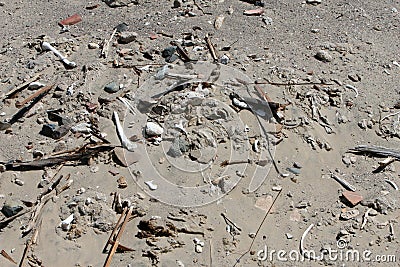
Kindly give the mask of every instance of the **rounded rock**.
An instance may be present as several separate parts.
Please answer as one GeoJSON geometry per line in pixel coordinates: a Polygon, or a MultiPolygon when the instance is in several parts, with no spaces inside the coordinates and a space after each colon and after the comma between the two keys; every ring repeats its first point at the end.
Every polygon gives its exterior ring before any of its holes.
{"type": "Polygon", "coordinates": [[[163,134],[164,130],[161,126],[156,123],[152,122],[147,122],[146,124],[145,131],[147,135],[152,136],[159,135],[163,134]]]}

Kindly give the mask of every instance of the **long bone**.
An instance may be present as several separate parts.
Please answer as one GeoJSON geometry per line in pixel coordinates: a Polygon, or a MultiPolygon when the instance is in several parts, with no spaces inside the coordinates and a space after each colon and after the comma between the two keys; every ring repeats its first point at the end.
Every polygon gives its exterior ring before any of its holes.
{"type": "Polygon", "coordinates": [[[52,51],[55,55],[59,57],[62,62],[69,67],[74,68],[78,65],[75,62],[71,61],[70,61],[64,56],[55,48],[47,42],[43,42],[42,45],[42,49],[47,51],[48,50],[52,51]]]}

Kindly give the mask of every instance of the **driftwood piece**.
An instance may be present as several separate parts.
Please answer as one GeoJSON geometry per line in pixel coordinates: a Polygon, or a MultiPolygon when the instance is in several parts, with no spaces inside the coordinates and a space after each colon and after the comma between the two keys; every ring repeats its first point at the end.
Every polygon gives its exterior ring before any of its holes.
{"type": "MultiPolygon", "coordinates": [[[[66,189],[70,187],[69,186],[65,187],[66,186],[62,186],[63,190],[57,190],[56,187],[59,183],[62,177],[61,175],[61,178],[57,179],[49,188],[51,188],[49,190],[45,191],[47,193],[39,195],[38,200],[34,209],[32,213],[29,221],[25,228],[23,229],[22,234],[25,235],[29,233],[32,229],[36,228],[36,223],[41,214],[43,208],[49,200],[55,196],[59,195],[61,193],[66,189]]],[[[68,181],[66,185],[69,185],[68,181]]],[[[68,174],[68,178],[70,177],[68,174]]]]}
{"type": "Polygon", "coordinates": [[[54,86],[55,84],[47,86],[46,86],[40,89],[34,93],[32,94],[28,97],[21,101],[17,101],[15,105],[16,105],[17,108],[20,108],[37,97],[43,94],[47,94],[54,86]]]}
{"type": "Polygon", "coordinates": [[[354,148],[350,149],[349,152],[354,153],[360,153],[364,154],[367,153],[375,155],[381,157],[392,157],[396,159],[396,160],[400,160],[400,151],[398,150],[388,148],[379,146],[378,146],[359,145],[354,148]]]}
{"type": "Polygon", "coordinates": [[[112,145],[106,144],[105,145],[101,145],[93,147],[84,147],[79,150],[74,152],[73,154],[67,155],[56,156],[43,159],[35,160],[26,162],[22,162],[2,163],[6,166],[6,170],[14,170],[23,171],[43,169],[43,168],[60,164],[72,161],[73,162],[83,163],[90,158],[101,152],[110,151],[116,147],[112,145]]]}
{"type": "Polygon", "coordinates": [[[188,54],[177,42],[174,41],[170,43],[175,46],[176,46],[178,54],[179,54],[184,62],[188,62],[192,61],[189,55],[188,54]]]}

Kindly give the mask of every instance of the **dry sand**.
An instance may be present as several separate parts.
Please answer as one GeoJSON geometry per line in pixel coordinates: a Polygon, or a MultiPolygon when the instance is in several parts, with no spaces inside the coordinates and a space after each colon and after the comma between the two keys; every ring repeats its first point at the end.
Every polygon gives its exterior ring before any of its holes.
{"type": "MultiPolygon", "coordinates": [[[[7,93],[38,74],[42,74],[38,82],[57,85],[26,114],[0,133],[0,159],[4,172],[0,173],[0,208],[6,204],[19,205],[27,212],[0,229],[0,248],[19,263],[26,244],[37,229],[37,239],[27,252],[24,266],[103,266],[111,246],[102,251],[120,215],[112,205],[115,193],[132,206],[136,217],[127,223],[119,242],[135,251],[114,254],[111,266],[364,266],[399,266],[399,192],[393,187],[400,186],[397,160],[376,172],[382,159],[372,154],[354,154],[347,152],[358,145],[375,145],[393,149],[399,149],[399,104],[400,52],[399,43],[400,1],[264,1],[264,8],[245,1],[185,1],[173,9],[174,1],[133,1],[127,6],[111,8],[104,2],[74,1],[10,1],[1,3],[0,78],[0,119],[4,122],[19,110],[15,105],[38,90],[24,89],[13,98],[7,98],[7,93]],[[104,140],[116,146],[121,146],[113,118],[113,111],[118,111],[124,131],[136,148],[123,154],[135,164],[123,167],[110,149],[96,154],[82,164],[77,161],[37,170],[12,170],[16,161],[32,161],[35,154],[47,159],[57,151],[65,151],[104,140]],[[47,110],[57,110],[70,126],[89,126],[90,133],[69,131],[59,140],[39,134],[44,124],[51,123],[47,110]],[[48,200],[29,234],[23,236],[33,210],[40,204],[37,199],[61,174],[60,186],[73,179],[72,187],[48,200]],[[182,57],[176,59],[163,80],[159,69],[166,63],[161,52],[171,46],[172,40],[181,45],[195,62],[184,64],[182,57]],[[269,110],[253,85],[256,80],[272,102],[289,105],[272,119],[255,112],[257,106],[269,110]],[[119,33],[111,40],[107,58],[100,57],[104,41],[109,39],[115,27],[126,22],[129,31],[137,33],[128,44],[118,43],[119,33]],[[345,188],[330,176],[331,171],[353,185],[364,200],[353,207],[341,198],[345,188]],[[299,255],[302,236],[310,225],[314,225],[304,238],[304,247],[316,253],[331,251],[323,260],[294,260],[299,255]],[[43,40],[49,42],[78,67],[69,69],[51,52],[40,51],[43,40]],[[160,122],[163,127],[162,141],[145,136],[146,121],[160,122]],[[229,59],[227,65],[214,63],[205,39],[207,33],[221,58],[225,54],[229,59]],[[151,114],[142,113],[138,109],[168,89],[174,90],[163,96],[151,114]],[[83,20],[62,32],[58,22],[78,13],[83,20]],[[250,109],[239,109],[229,97],[232,92],[244,98],[250,109]],[[103,87],[112,82],[125,85],[117,93],[107,93],[103,87]],[[71,214],[75,216],[69,228],[62,229],[59,224],[71,214]],[[243,11],[262,8],[264,14],[246,17],[243,11]],[[248,160],[252,163],[221,166],[222,161],[248,160]],[[168,153],[173,142],[183,154],[173,157],[168,153]],[[133,106],[133,115],[117,97],[121,97],[133,106]],[[118,185],[119,177],[126,177],[127,188],[118,185]],[[276,201],[265,220],[266,213],[276,197],[276,201]],[[189,80],[172,74],[191,75],[189,80]],[[260,141],[258,149],[254,148],[255,139],[260,141]]],[[[4,257],[0,257],[0,266],[16,266],[4,257]]]]}

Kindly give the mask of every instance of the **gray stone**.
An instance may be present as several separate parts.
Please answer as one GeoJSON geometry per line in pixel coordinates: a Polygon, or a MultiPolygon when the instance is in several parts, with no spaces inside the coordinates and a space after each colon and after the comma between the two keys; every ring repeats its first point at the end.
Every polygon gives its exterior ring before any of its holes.
{"type": "Polygon", "coordinates": [[[288,171],[294,174],[299,175],[301,171],[300,170],[299,168],[291,167],[286,169],[288,170],[288,171]]]}
{"type": "Polygon", "coordinates": [[[119,91],[120,90],[119,85],[115,82],[114,81],[104,86],[104,91],[106,91],[108,93],[115,93],[119,91]]]}
{"type": "Polygon", "coordinates": [[[118,41],[123,44],[127,44],[131,42],[135,41],[138,35],[136,32],[132,32],[126,31],[127,32],[122,32],[119,37],[118,41]]]}
{"type": "Polygon", "coordinates": [[[88,46],[89,49],[98,49],[99,47],[100,46],[96,43],[89,43],[88,46]]]}
{"type": "Polygon", "coordinates": [[[330,62],[334,59],[333,58],[328,52],[324,50],[321,50],[316,53],[315,58],[323,62],[330,62]]]}
{"type": "Polygon", "coordinates": [[[189,150],[188,145],[189,145],[187,141],[178,137],[179,138],[175,138],[168,152],[166,153],[170,156],[176,158],[181,156],[186,152],[189,150]]]}

